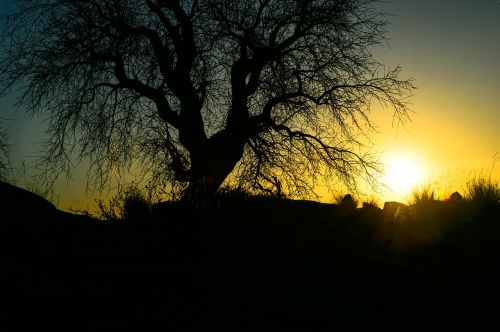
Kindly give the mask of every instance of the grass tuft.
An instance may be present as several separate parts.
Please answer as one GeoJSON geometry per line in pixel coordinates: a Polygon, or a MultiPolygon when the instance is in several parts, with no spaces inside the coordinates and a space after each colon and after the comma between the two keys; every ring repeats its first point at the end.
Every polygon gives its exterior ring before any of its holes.
{"type": "Polygon", "coordinates": [[[500,185],[498,181],[494,181],[489,178],[486,178],[482,176],[478,176],[466,182],[466,191],[467,189],[466,197],[468,200],[480,206],[492,206],[498,204],[500,201],[500,185]]]}
{"type": "Polygon", "coordinates": [[[428,202],[437,200],[434,189],[431,188],[430,185],[424,185],[423,187],[417,188],[412,192],[411,197],[409,203],[412,204],[422,204],[428,202]]]}

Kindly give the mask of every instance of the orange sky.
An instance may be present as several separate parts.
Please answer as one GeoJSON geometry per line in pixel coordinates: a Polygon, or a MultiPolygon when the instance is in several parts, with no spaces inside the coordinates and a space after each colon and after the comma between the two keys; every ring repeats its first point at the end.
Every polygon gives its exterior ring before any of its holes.
{"type": "MultiPolygon", "coordinates": [[[[406,129],[392,127],[392,111],[373,109],[372,117],[380,132],[374,136],[375,150],[383,152],[384,161],[404,156],[415,161],[422,173],[422,180],[430,183],[448,193],[457,190],[462,191],[466,180],[479,171],[490,172],[494,156],[500,149],[500,2],[493,0],[462,1],[440,0],[389,0],[379,5],[383,10],[394,15],[389,16],[388,34],[391,46],[381,47],[374,50],[375,57],[388,67],[403,66],[402,78],[414,77],[417,88],[411,100],[411,108],[415,113],[406,129]]],[[[13,163],[16,168],[24,161],[29,168],[39,147],[36,143],[43,139],[40,119],[29,119],[22,113],[12,113],[13,95],[0,99],[1,116],[13,119],[2,123],[9,128],[13,163]]],[[[74,180],[61,179],[56,189],[56,203],[61,209],[91,207],[95,193],[85,196],[85,180],[84,172],[74,174],[74,180]]],[[[402,193],[387,193],[379,201],[404,198],[402,193]]],[[[492,178],[500,181],[500,160],[492,171],[492,178]]],[[[28,177],[24,177],[24,182],[33,182],[28,177]]],[[[322,199],[328,201],[330,197],[326,196],[322,199]]]]}

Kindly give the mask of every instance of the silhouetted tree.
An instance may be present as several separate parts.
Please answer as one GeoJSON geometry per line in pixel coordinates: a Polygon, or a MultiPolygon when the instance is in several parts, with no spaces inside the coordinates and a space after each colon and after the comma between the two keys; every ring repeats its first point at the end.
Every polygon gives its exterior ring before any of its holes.
{"type": "Polygon", "coordinates": [[[369,116],[370,105],[374,100],[393,108],[396,119],[407,120],[408,112],[405,100],[413,87],[411,81],[398,79],[400,68],[388,69],[373,58],[369,48],[385,42],[386,17],[376,9],[375,0],[99,0],[25,0],[5,19],[0,62],[0,83],[4,92],[20,83],[22,90],[20,105],[33,112],[46,113],[50,120],[46,156],[41,162],[53,176],[70,170],[75,156],[90,159],[93,185],[105,185],[114,171],[131,167],[137,159],[143,171],[156,179],[187,183],[187,196],[202,190],[210,194],[217,190],[226,179],[254,188],[306,195],[320,175],[339,180],[352,187],[359,174],[369,178],[378,165],[358,135],[368,134],[372,126],[369,116]]]}
{"type": "Polygon", "coordinates": [[[9,162],[8,143],[8,134],[6,130],[4,128],[0,127],[0,181],[2,181],[6,179],[7,175],[9,162]]]}

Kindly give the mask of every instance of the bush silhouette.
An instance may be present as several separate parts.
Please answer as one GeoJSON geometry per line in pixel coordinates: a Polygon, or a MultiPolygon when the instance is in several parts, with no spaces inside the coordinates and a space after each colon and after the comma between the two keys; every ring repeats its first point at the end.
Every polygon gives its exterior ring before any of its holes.
{"type": "Polygon", "coordinates": [[[500,203],[500,187],[499,183],[490,179],[480,176],[472,179],[467,182],[467,192],[466,197],[472,202],[480,207],[492,207],[500,203]]]}
{"type": "Polygon", "coordinates": [[[141,192],[137,186],[131,185],[125,192],[123,198],[122,215],[125,220],[130,221],[138,221],[147,217],[151,214],[151,201],[143,194],[141,192]]]}
{"type": "Polygon", "coordinates": [[[338,205],[342,208],[348,210],[355,210],[358,206],[359,201],[350,194],[347,194],[343,196],[339,195],[334,198],[337,204],[338,205]]]}
{"type": "Polygon", "coordinates": [[[97,207],[95,211],[76,211],[96,218],[103,221],[110,221],[112,222],[121,220],[134,221],[142,220],[149,217],[152,212],[152,200],[150,196],[144,195],[136,185],[132,184],[127,187],[124,191],[119,191],[117,195],[114,196],[107,201],[100,199],[96,200],[97,207]]]}
{"type": "Polygon", "coordinates": [[[412,192],[412,196],[410,200],[410,204],[416,204],[423,203],[431,201],[435,201],[436,199],[435,193],[433,189],[431,189],[429,185],[425,185],[425,186],[416,189],[412,192]]]}

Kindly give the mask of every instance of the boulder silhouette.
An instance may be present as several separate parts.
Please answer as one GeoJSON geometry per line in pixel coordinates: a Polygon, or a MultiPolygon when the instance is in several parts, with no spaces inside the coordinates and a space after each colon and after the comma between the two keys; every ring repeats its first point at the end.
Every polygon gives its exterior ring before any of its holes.
{"type": "Polygon", "coordinates": [[[384,220],[388,222],[403,222],[407,220],[408,218],[409,209],[408,205],[398,202],[392,201],[388,201],[390,202],[385,202],[384,205],[383,210],[384,220]]]}
{"type": "Polygon", "coordinates": [[[452,201],[459,201],[463,200],[463,196],[457,191],[456,191],[450,195],[449,200],[452,201]]]}

